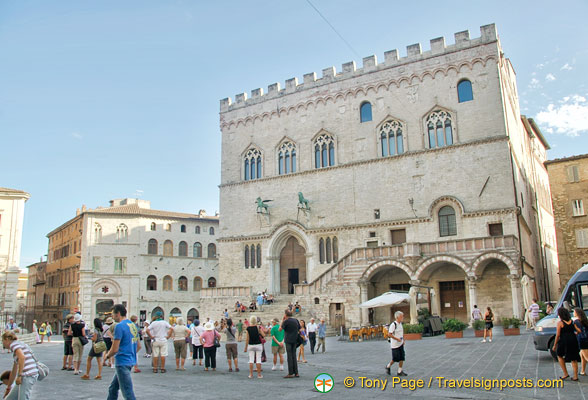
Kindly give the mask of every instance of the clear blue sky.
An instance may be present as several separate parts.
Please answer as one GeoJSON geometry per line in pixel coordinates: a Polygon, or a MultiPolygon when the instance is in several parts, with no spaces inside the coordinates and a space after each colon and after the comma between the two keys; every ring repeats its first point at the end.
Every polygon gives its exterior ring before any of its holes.
{"type": "Polygon", "coordinates": [[[220,133],[218,119],[219,99],[253,89],[298,76],[334,65],[339,71],[342,63],[354,60],[361,66],[361,57],[376,54],[381,61],[385,51],[397,48],[405,56],[406,46],[420,41],[427,51],[430,39],[443,35],[451,45],[454,32],[469,29],[472,37],[479,37],[479,26],[495,22],[506,54],[512,61],[517,73],[521,107],[526,115],[538,119],[551,146],[550,158],[588,152],[588,45],[587,1],[462,1],[428,2],[311,0],[353,48],[348,47],[305,0],[279,1],[78,1],[51,1],[1,0],[0,11],[0,186],[27,190],[32,196],[26,205],[21,268],[47,253],[47,233],[75,215],[76,207],[107,205],[110,199],[137,195],[152,201],[152,208],[196,213],[202,207],[212,214],[218,210],[218,184],[220,180],[220,133]]]}

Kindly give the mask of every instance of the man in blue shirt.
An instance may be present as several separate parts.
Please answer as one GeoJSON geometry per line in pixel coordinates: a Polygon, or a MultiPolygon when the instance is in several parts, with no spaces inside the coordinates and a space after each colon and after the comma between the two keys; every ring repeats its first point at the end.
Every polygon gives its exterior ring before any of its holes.
{"type": "Polygon", "coordinates": [[[106,358],[115,357],[115,374],[109,388],[108,400],[117,400],[119,388],[125,400],[136,400],[133,389],[131,374],[131,369],[137,363],[136,355],[140,348],[139,335],[137,327],[134,323],[126,318],[127,312],[126,308],[121,303],[114,306],[112,315],[117,324],[114,331],[114,337],[112,346],[106,358]]]}
{"type": "Polygon", "coordinates": [[[326,349],[325,347],[326,329],[325,319],[321,317],[320,323],[318,326],[318,345],[316,349],[317,354],[318,352],[320,347],[322,346],[322,352],[324,353],[326,349]]]}
{"type": "Polygon", "coordinates": [[[261,292],[259,292],[256,300],[259,311],[262,311],[262,307],[264,302],[264,300],[263,296],[261,292]]]}

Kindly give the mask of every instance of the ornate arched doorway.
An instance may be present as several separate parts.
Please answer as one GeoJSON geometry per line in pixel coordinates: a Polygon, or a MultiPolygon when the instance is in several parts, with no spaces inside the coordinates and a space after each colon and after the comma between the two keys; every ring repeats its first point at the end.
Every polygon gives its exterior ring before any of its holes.
{"type": "Polygon", "coordinates": [[[285,245],[280,254],[280,292],[283,293],[294,294],[294,285],[307,281],[306,253],[304,247],[302,247],[294,236],[290,236],[287,240],[285,245]]]}

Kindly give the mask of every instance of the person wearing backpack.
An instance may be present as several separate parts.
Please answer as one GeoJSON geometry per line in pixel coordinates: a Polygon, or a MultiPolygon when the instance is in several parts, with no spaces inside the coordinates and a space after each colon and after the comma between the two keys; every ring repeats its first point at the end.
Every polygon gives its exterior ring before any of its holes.
{"type": "Polygon", "coordinates": [[[574,310],[574,314],[576,318],[574,323],[580,331],[580,333],[577,333],[577,337],[580,349],[581,364],[581,368],[580,375],[586,376],[586,366],[588,362],[588,319],[585,313],[582,308],[576,307],[574,310]]]}
{"type": "Polygon", "coordinates": [[[402,369],[405,359],[403,326],[402,324],[404,316],[403,312],[397,310],[394,315],[395,319],[389,326],[388,334],[390,345],[392,352],[392,360],[387,365],[385,369],[387,374],[390,375],[390,370],[394,362],[398,362],[398,367],[397,376],[408,376],[402,369]]]}

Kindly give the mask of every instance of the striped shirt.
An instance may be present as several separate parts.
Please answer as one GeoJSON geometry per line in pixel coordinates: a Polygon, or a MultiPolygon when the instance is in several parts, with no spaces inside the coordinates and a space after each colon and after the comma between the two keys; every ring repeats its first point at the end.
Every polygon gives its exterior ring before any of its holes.
{"type": "Polygon", "coordinates": [[[22,376],[34,376],[38,375],[38,369],[36,363],[34,359],[31,351],[29,347],[18,341],[13,341],[10,348],[13,353],[14,363],[18,365],[18,358],[16,355],[16,350],[20,349],[23,353],[25,357],[24,367],[22,372],[22,376]]]}

